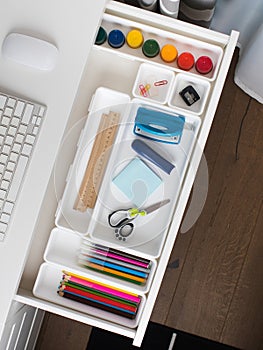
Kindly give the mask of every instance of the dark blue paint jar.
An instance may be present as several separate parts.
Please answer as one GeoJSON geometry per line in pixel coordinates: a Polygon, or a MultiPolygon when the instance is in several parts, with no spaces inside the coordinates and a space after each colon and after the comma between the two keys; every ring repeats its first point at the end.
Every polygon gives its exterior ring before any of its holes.
{"type": "Polygon", "coordinates": [[[125,42],[125,37],[121,30],[115,29],[108,34],[108,42],[111,47],[115,48],[119,48],[123,46],[125,42]]]}

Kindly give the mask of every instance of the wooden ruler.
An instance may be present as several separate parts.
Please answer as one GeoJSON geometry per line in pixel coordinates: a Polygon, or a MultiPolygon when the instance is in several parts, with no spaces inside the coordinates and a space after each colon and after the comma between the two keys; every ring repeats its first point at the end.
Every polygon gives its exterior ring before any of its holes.
{"type": "Polygon", "coordinates": [[[115,136],[118,129],[118,125],[120,117],[119,113],[111,112],[108,114],[102,114],[98,130],[92,149],[91,153],[84,175],[74,207],[74,209],[84,212],[88,208],[94,208],[97,197],[98,192],[110,154],[110,148],[114,142],[115,136]]]}

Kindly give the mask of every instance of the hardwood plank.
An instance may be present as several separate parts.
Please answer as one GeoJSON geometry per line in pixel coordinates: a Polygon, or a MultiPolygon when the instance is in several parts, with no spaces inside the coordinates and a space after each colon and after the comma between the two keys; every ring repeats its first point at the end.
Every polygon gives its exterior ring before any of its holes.
{"type": "Polygon", "coordinates": [[[263,238],[262,234],[263,222],[263,208],[262,204],[263,198],[263,188],[262,184],[263,174],[263,125],[262,121],[263,111],[263,106],[258,104],[256,101],[252,101],[252,105],[251,112],[252,120],[249,121],[251,132],[256,133],[257,137],[254,144],[250,143],[248,138],[244,134],[240,146],[240,157],[243,156],[244,147],[249,147],[251,156],[253,161],[252,175],[250,181],[252,186],[261,194],[261,198],[258,204],[259,210],[257,214],[257,220],[253,228],[253,222],[251,222],[252,231],[251,240],[242,269],[231,303],[224,327],[221,335],[220,340],[229,344],[232,344],[243,349],[249,349],[258,350],[263,349],[263,268],[263,238]],[[260,181],[254,181],[257,176],[260,181]]]}
{"type": "MultiPolygon", "coordinates": [[[[255,120],[252,111],[243,130],[242,149],[239,161],[235,161],[235,146],[239,128],[246,105],[247,96],[239,89],[235,96],[220,148],[220,152],[216,156],[215,165],[211,177],[207,202],[204,211],[198,220],[180,279],[167,320],[167,325],[212,339],[219,340],[235,289],[251,238],[251,230],[257,219],[262,190],[262,175],[257,171],[259,164],[255,164],[255,160],[259,159],[260,147],[256,147],[259,142],[259,135],[262,131],[262,118],[255,120]]],[[[208,148],[214,140],[210,138],[208,148]]]]}
{"type": "Polygon", "coordinates": [[[85,350],[87,346],[88,341],[92,327],[54,314],[46,313],[37,342],[35,350],[45,350],[49,349],[64,350],[85,350]]]}

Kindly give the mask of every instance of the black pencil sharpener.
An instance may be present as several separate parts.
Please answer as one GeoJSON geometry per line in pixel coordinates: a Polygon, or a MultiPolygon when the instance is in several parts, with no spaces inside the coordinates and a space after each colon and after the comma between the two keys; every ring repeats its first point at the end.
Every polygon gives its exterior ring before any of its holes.
{"type": "Polygon", "coordinates": [[[180,95],[188,106],[190,106],[200,99],[200,97],[197,92],[194,88],[193,86],[189,85],[184,88],[184,89],[179,92],[180,95]]]}

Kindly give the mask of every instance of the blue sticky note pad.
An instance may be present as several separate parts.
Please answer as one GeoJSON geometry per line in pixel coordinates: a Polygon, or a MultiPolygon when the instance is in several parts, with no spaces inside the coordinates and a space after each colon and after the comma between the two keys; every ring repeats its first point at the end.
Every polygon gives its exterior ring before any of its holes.
{"type": "Polygon", "coordinates": [[[139,207],[146,201],[150,194],[151,194],[159,187],[163,180],[152,170],[140,159],[136,157],[112,180],[115,185],[120,189],[133,204],[139,207]]]}

